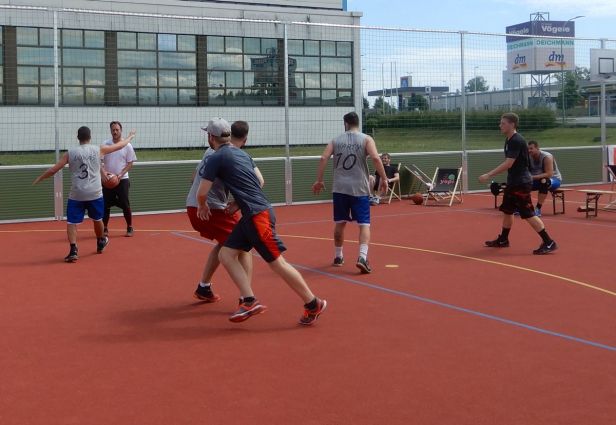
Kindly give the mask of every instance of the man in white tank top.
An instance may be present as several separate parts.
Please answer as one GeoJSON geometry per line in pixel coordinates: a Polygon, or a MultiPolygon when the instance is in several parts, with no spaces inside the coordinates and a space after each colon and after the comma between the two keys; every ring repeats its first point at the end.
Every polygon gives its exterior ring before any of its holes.
{"type": "Polygon", "coordinates": [[[68,164],[71,175],[71,187],[67,202],[67,233],[70,246],[69,254],[65,258],[65,262],[74,262],[78,259],[77,236],[77,225],[83,222],[86,210],[94,223],[94,229],[97,239],[97,253],[102,253],[108,243],[108,238],[104,235],[102,222],[104,210],[100,172],[100,157],[123,148],[134,138],[135,132],[131,131],[129,137],[113,145],[107,146],[90,146],[91,132],[88,127],[83,126],[78,129],[77,135],[80,145],[69,149],[56,164],[35,179],[34,184],[54,175],[68,164]]]}
{"type": "Polygon", "coordinates": [[[356,266],[362,273],[370,273],[371,269],[367,258],[370,235],[370,201],[369,172],[366,157],[370,157],[380,178],[380,190],[386,193],[388,180],[374,141],[371,137],[359,131],[359,117],[354,111],[344,115],[345,132],[329,142],[321,157],[317,173],[317,179],[312,188],[315,194],[320,193],[325,187],[323,180],[324,171],[329,159],[333,154],[333,203],[335,227],[334,232],[335,254],[333,265],[340,267],[344,264],[343,247],[345,226],[347,222],[356,221],[359,226],[359,255],[356,266]]]}
{"type": "Polygon", "coordinates": [[[546,151],[539,148],[539,143],[531,139],[528,143],[528,147],[530,163],[529,165],[533,181],[532,191],[538,190],[537,202],[535,210],[535,215],[540,217],[542,205],[549,191],[554,191],[560,187],[562,180],[562,176],[553,155],[546,151]]]}

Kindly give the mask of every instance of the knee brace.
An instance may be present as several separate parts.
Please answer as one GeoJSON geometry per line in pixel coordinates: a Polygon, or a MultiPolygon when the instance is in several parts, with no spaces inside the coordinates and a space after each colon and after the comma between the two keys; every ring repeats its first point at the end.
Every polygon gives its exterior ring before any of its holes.
{"type": "Polygon", "coordinates": [[[551,185],[551,180],[546,178],[542,178],[539,183],[538,193],[547,194],[549,189],[551,185]]]}

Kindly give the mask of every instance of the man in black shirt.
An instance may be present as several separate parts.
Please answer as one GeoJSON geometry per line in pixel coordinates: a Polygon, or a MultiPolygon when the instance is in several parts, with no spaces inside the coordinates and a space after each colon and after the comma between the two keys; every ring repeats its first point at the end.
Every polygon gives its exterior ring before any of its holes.
{"type": "MultiPolygon", "coordinates": [[[[398,167],[390,164],[391,158],[388,153],[383,153],[381,157],[387,178],[389,188],[392,188],[396,181],[400,180],[398,167]]],[[[369,176],[369,181],[371,190],[374,195],[370,196],[370,205],[378,205],[380,202],[380,197],[387,194],[379,190],[380,181],[380,177],[376,171],[375,174],[369,176]]]]}
{"type": "Polygon", "coordinates": [[[541,219],[535,215],[531,197],[532,183],[532,178],[529,167],[530,162],[527,143],[523,137],[517,133],[519,118],[517,114],[509,112],[502,115],[500,122],[500,132],[507,137],[504,145],[505,161],[494,169],[479,177],[480,183],[488,183],[492,177],[507,170],[507,186],[504,191],[502,204],[499,208],[504,214],[501,234],[494,240],[484,242],[486,247],[504,248],[509,246],[508,236],[513,223],[513,215],[516,210],[520,212],[520,217],[526,220],[542,239],[542,243],[539,248],[532,252],[537,255],[549,254],[557,249],[557,243],[550,238],[541,219]]]}

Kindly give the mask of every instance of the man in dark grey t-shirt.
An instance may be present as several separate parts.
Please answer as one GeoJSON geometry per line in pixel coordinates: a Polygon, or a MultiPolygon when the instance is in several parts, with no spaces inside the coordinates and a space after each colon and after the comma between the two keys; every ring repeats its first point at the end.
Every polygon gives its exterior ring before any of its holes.
{"type": "Polygon", "coordinates": [[[501,234],[494,240],[486,241],[484,246],[502,248],[509,246],[508,236],[513,224],[513,215],[516,210],[520,212],[520,217],[526,220],[542,239],[540,247],[532,252],[537,255],[549,254],[557,249],[557,243],[550,238],[541,219],[535,215],[531,197],[532,179],[529,167],[530,162],[528,148],[526,141],[517,131],[519,120],[517,114],[509,112],[502,115],[500,122],[501,133],[506,136],[504,151],[506,160],[494,169],[479,177],[479,182],[488,183],[492,177],[507,170],[507,186],[504,191],[502,203],[500,209],[504,214],[501,234]]]}

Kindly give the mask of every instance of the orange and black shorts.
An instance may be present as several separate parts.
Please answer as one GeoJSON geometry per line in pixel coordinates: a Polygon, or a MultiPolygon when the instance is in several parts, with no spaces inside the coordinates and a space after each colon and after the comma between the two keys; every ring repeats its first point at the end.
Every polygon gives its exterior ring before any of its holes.
{"type": "Polygon", "coordinates": [[[504,213],[510,215],[517,211],[520,213],[520,217],[523,219],[531,218],[535,215],[531,197],[532,183],[517,185],[513,186],[509,185],[504,190],[502,203],[499,209],[504,213]]]}
{"type": "Polygon", "coordinates": [[[197,215],[197,207],[187,207],[187,213],[193,229],[199,232],[202,237],[212,240],[216,240],[218,243],[223,244],[231,233],[233,229],[239,221],[240,216],[237,212],[231,215],[220,209],[210,209],[211,217],[207,220],[201,220],[197,215]]]}
{"type": "Polygon", "coordinates": [[[270,263],[276,260],[286,249],[286,248],[276,234],[275,227],[276,219],[272,208],[250,216],[243,216],[233,230],[224,244],[224,246],[233,249],[242,250],[247,252],[254,248],[266,262],[270,263]]]}

